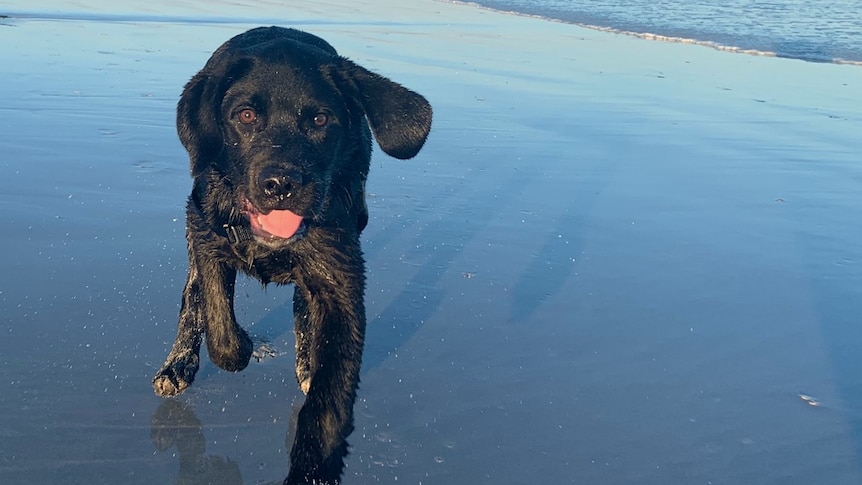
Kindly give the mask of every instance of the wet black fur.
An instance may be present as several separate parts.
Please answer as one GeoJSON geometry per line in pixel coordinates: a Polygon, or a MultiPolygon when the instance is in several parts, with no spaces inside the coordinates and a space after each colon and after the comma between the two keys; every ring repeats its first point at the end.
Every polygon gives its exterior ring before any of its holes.
{"type": "Polygon", "coordinates": [[[346,439],[353,429],[353,412],[365,333],[364,285],[365,271],[359,237],[369,218],[364,197],[373,137],[385,153],[405,160],[419,152],[431,127],[431,106],[421,96],[342,57],[323,39],[297,30],[269,27],[254,29],[234,37],[218,48],[203,68],[185,87],[177,108],[178,134],[190,157],[193,188],[187,204],[188,279],[183,294],[176,341],[152,384],[158,396],[174,396],[190,386],[198,369],[200,344],[205,339],[210,360],[223,369],[236,372],[247,366],[253,349],[248,335],[236,322],[233,304],[235,277],[240,270],[266,283],[294,284],[294,321],[297,344],[296,376],[306,398],[299,416],[286,484],[338,484],[347,452],[346,439]],[[273,209],[288,209],[303,216],[305,225],[299,236],[284,240],[254,239],[233,243],[227,238],[230,228],[249,228],[248,218],[241,212],[249,202],[263,213],[273,209]],[[273,197],[262,185],[263,174],[277,171],[290,186],[289,192],[273,197]],[[258,118],[250,125],[239,122],[240,111],[253,108],[258,118]],[[315,115],[326,114],[326,126],[315,125],[315,115]]]}

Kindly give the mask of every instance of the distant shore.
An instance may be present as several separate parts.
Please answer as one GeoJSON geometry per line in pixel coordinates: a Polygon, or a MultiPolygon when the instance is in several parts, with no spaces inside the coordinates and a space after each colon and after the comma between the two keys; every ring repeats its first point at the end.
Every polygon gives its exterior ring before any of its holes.
{"type": "Polygon", "coordinates": [[[862,66],[862,61],[839,58],[827,58],[785,55],[774,51],[743,48],[724,44],[718,42],[675,36],[671,36],[654,33],[632,31],[594,25],[578,22],[573,22],[508,10],[498,10],[467,1],[455,0],[438,0],[448,3],[466,5],[474,8],[481,9],[553,22],[565,23],[593,30],[630,36],[647,40],[696,45],[707,47],[722,51],[756,56],[771,57],[782,57],[810,62],[844,64],[862,66]]]}

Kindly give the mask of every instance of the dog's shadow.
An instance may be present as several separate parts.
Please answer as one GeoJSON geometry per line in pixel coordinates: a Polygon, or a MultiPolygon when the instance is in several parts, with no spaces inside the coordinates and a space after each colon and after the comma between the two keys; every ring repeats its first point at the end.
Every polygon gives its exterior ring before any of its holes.
{"type": "MultiPolygon", "coordinates": [[[[206,454],[206,441],[202,428],[202,424],[195,414],[191,407],[176,399],[170,399],[164,401],[153,413],[151,427],[151,439],[156,449],[162,453],[175,447],[179,463],[179,469],[175,483],[186,485],[240,485],[244,483],[238,463],[224,457],[206,454]]],[[[268,485],[283,484],[283,478],[264,484],[268,485]]],[[[295,423],[295,417],[290,422],[295,423]]]]}

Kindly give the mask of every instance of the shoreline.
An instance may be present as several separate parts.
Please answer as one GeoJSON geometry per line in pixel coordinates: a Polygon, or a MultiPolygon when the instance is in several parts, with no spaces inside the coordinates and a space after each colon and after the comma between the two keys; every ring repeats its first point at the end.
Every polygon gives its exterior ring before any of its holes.
{"type": "Polygon", "coordinates": [[[753,49],[748,49],[736,46],[728,45],[713,41],[665,35],[655,33],[631,31],[627,30],[559,19],[545,16],[515,11],[492,8],[472,2],[457,0],[434,0],[440,2],[466,6],[507,15],[511,15],[570,25],[596,31],[633,37],[645,40],[708,47],[719,51],[761,57],[771,57],[798,60],[806,62],[815,63],[862,66],[862,60],[857,60],[838,58],[822,58],[791,56],[772,51],[753,49]]]}

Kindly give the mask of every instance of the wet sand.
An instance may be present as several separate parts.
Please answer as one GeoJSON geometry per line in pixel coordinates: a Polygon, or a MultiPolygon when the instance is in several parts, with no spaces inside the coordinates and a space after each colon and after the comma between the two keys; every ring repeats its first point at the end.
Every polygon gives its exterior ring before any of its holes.
{"type": "Polygon", "coordinates": [[[0,379],[0,483],[280,483],[286,474],[291,412],[303,401],[294,381],[289,289],[239,282],[237,317],[253,334],[270,340],[283,354],[231,375],[205,362],[193,387],[177,400],[156,398],[149,383],[172,342],[186,264],[183,207],[190,185],[186,156],[175,136],[173,111],[182,86],[222,41],[254,25],[296,26],[326,38],[340,53],[427,96],[435,108],[435,125],[427,146],[415,160],[400,162],[376,151],[369,183],[371,220],[364,237],[369,273],[367,296],[369,328],[357,417],[344,483],[793,484],[862,483],[862,189],[862,68],[731,54],[697,46],[655,42],[434,1],[315,2],[313,6],[282,8],[263,2],[147,2],[146,8],[67,5],[50,0],[41,9],[0,11],[2,102],[0,106],[0,209],[6,226],[0,233],[0,379]]]}

